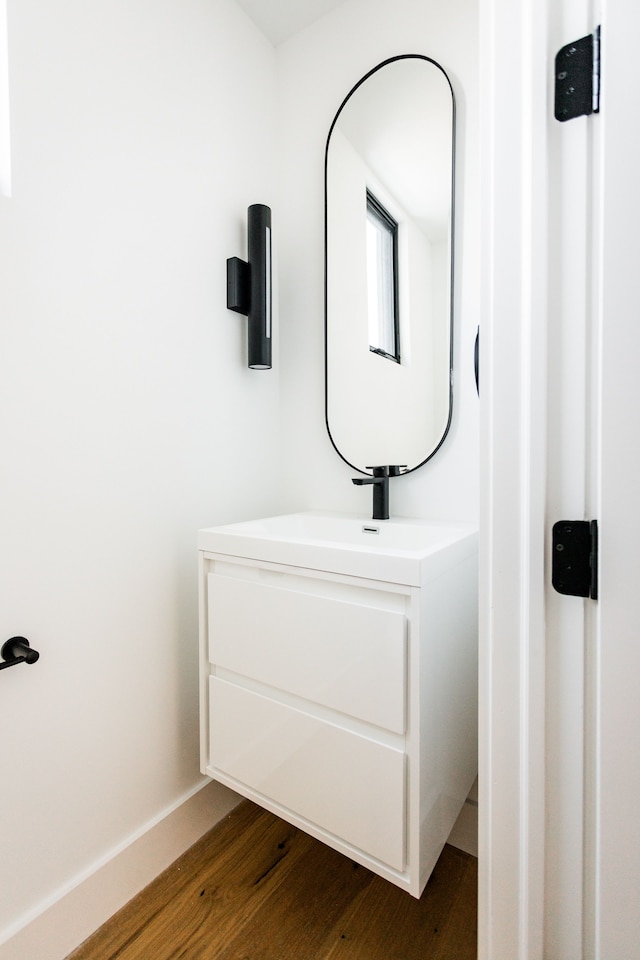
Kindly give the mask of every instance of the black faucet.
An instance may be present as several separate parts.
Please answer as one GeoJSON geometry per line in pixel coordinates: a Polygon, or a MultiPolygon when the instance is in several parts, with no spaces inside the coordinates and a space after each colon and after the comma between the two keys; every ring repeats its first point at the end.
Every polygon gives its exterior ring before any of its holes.
{"type": "Polygon", "coordinates": [[[384,520],[389,519],[389,478],[400,475],[405,466],[391,465],[389,466],[382,466],[366,467],[373,471],[373,476],[353,478],[352,482],[356,485],[373,485],[373,509],[372,520],[384,520]]]}

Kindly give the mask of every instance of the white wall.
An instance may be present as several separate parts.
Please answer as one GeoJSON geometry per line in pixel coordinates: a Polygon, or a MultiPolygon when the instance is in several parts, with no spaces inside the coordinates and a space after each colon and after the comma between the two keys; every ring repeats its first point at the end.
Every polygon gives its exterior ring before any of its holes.
{"type": "Polygon", "coordinates": [[[476,161],[478,133],[476,96],[478,35],[476,0],[453,0],[445,5],[434,0],[349,0],[278,47],[281,155],[280,162],[280,302],[282,378],[281,410],[285,438],[283,490],[287,507],[371,512],[371,490],[350,484],[352,473],[333,450],[324,426],[323,304],[324,150],[329,127],[338,107],[355,82],[380,61],[395,54],[425,54],[440,62],[452,81],[457,103],[456,235],[454,414],[449,436],[433,460],[413,474],[392,481],[391,514],[476,520],[478,515],[477,428],[478,405],[473,374],[473,348],[478,319],[478,165],[476,161]]]}
{"type": "Polygon", "coordinates": [[[278,375],[247,370],[242,319],[225,308],[225,259],[245,252],[246,207],[253,202],[274,203],[275,54],[272,47],[231,0],[8,0],[13,198],[0,198],[0,517],[0,640],[25,634],[42,655],[36,666],[18,666],[0,673],[1,776],[0,781],[0,942],[130,837],[197,787],[198,774],[196,532],[203,525],[273,512],[277,504],[278,375]]]}

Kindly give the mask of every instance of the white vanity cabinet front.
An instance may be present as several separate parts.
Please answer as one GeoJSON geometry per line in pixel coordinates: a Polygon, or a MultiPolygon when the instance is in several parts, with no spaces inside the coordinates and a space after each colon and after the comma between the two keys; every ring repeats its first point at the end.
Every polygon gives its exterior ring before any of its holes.
{"type": "MultiPolygon", "coordinates": [[[[442,575],[421,586],[392,583],[201,551],[201,770],[419,897],[475,776],[475,682],[464,669],[456,677],[453,663],[475,639],[475,622],[459,622],[461,610],[437,611],[442,575]],[[446,631],[451,650],[429,635],[432,616],[434,630],[446,631]],[[452,736],[463,744],[454,757],[446,755],[452,736]],[[443,735],[441,724],[454,725],[443,735]]],[[[475,557],[465,557],[457,566],[458,577],[474,578],[475,557]]]]}

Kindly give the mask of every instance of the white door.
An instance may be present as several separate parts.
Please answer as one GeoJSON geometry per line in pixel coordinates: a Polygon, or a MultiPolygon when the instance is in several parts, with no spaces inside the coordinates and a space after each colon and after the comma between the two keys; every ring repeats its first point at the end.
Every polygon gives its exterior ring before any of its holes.
{"type": "Polygon", "coordinates": [[[633,499],[640,470],[640,407],[632,398],[640,334],[636,225],[640,223],[640,144],[633,45],[640,29],[640,9],[634,0],[538,2],[534,0],[481,0],[484,123],[483,174],[484,207],[482,380],[484,553],[481,587],[480,959],[485,960],[634,960],[640,955],[640,843],[633,810],[640,781],[640,697],[635,689],[640,672],[640,645],[635,641],[636,545],[640,528],[633,499]],[[601,114],[560,125],[552,118],[553,56],[560,46],[589,32],[602,23],[603,98],[601,114]],[[550,587],[550,530],[553,520],[593,517],[601,521],[600,601],[560,598],[550,587]]]}
{"type": "Polygon", "coordinates": [[[594,506],[600,521],[600,600],[593,611],[588,638],[590,690],[588,702],[588,825],[585,955],[590,960],[636,960],[640,955],[640,824],[636,802],[640,787],[640,619],[637,608],[640,573],[638,495],[640,491],[640,402],[636,395],[640,349],[640,112],[637,102],[637,60],[632,54],[640,29],[640,7],[636,0],[606,0],[602,13],[603,50],[603,98],[596,170],[596,188],[601,193],[601,210],[596,237],[600,295],[597,314],[594,379],[600,379],[593,428],[599,442],[595,451],[594,506]]]}

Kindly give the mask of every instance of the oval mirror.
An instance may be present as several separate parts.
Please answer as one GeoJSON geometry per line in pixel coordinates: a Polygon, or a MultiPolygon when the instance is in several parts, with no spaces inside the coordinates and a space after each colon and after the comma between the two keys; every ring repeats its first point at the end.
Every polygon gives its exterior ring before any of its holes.
{"type": "Polygon", "coordinates": [[[453,193],[455,103],[448,76],[436,62],[422,55],[405,55],[382,62],[357,83],[341,105],[329,131],[325,157],[325,392],[327,429],[336,451],[349,465],[365,474],[374,465],[401,465],[412,471],[432,457],[444,440],[451,422],[453,193]]]}

